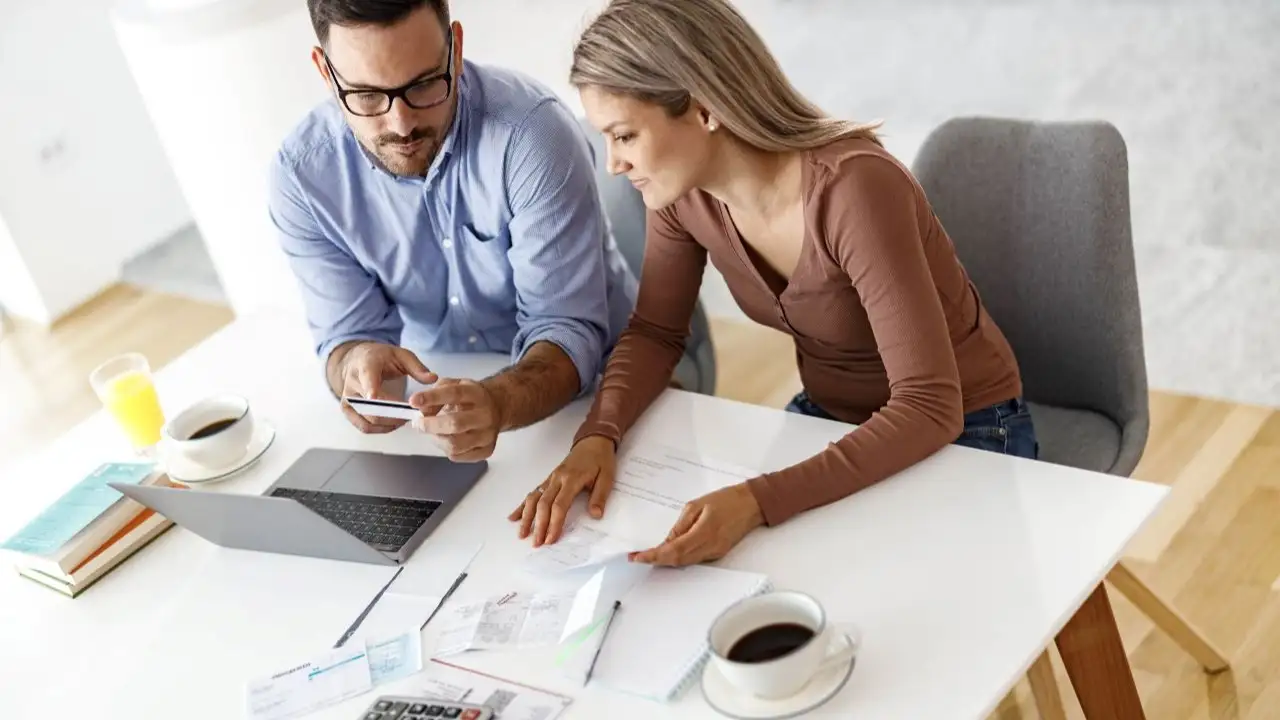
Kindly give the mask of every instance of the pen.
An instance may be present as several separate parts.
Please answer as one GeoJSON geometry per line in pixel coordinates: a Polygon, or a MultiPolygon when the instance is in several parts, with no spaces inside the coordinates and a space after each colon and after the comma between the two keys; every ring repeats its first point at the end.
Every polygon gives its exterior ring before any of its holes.
{"type": "Polygon", "coordinates": [[[440,602],[419,628],[421,630],[433,619],[440,609],[450,598],[467,577],[467,573],[464,572],[459,575],[443,597],[440,602]]]}
{"type": "Polygon", "coordinates": [[[334,646],[335,649],[340,648],[351,638],[374,607],[399,575],[404,570],[403,566],[398,568],[392,577],[378,592],[370,601],[363,610],[346,630],[334,646]]]}
{"type": "Polygon", "coordinates": [[[607,638],[607,634],[614,618],[620,608],[621,604],[620,600],[616,600],[613,605],[604,627],[601,632],[601,637],[587,671],[584,681],[584,685],[589,683],[602,648],[607,638]]]}

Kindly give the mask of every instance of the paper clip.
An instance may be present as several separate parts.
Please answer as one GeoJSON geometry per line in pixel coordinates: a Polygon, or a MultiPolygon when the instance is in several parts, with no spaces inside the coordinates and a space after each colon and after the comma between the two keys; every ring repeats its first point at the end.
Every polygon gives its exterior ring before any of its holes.
{"type": "Polygon", "coordinates": [[[494,604],[498,605],[503,605],[513,599],[517,596],[517,592],[510,592],[505,595],[501,598],[494,604]]]}

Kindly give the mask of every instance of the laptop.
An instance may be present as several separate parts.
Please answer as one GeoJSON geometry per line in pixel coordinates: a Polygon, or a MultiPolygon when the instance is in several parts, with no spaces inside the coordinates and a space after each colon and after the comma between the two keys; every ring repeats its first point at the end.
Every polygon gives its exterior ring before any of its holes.
{"type": "Polygon", "coordinates": [[[313,448],[306,451],[261,496],[111,483],[113,488],[211,542],[224,547],[386,565],[400,565],[437,528],[487,470],[488,462],[458,463],[443,457],[313,448]]]}

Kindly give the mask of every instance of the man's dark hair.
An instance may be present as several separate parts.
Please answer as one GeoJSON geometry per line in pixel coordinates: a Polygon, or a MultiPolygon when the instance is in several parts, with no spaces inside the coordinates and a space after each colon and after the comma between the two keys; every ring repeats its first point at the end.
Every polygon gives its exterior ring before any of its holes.
{"type": "Polygon", "coordinates": [[[430,8],[436,13],[447,33],[450,22],[447,0],[307,0],[311,21],[317,37],[322,46],[327,44],[331,26],[392,25],[399,22],[413,12],[425,6],[430,8]]]}

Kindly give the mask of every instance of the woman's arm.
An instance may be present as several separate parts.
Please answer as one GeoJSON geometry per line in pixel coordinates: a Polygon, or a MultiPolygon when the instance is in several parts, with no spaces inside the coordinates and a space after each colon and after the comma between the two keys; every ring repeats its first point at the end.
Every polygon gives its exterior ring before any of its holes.
{"type": "Polygon", "coordinates": [[[707,256],[706,250],[682,227],[674,205],[662,210],[647,212],[645,252],[636,306],[628,324],[611,354],[591,410],[574,438],[574,442],[591,435],[602,435],[617,444],[638,418],[666,387],[683,353],[697,301],[707,256]]]}
{"type": "Polygon", "coordinates": [[[890,400],[864,423],[819,454],[790,467],[752,479],[747,483],[761,508],[767,525],[776,525],[800,512],[838,500],[876,483],[924,459],[958,437],[963,427],[963,405],[959,374],[943,310],[926,256],[917,214],[920,209],[914,181],[892,161],[872,154],[848,159],[824,189],[825,241],[830,251],[848,275],[867,312],[889,382],[890,400]]]}

